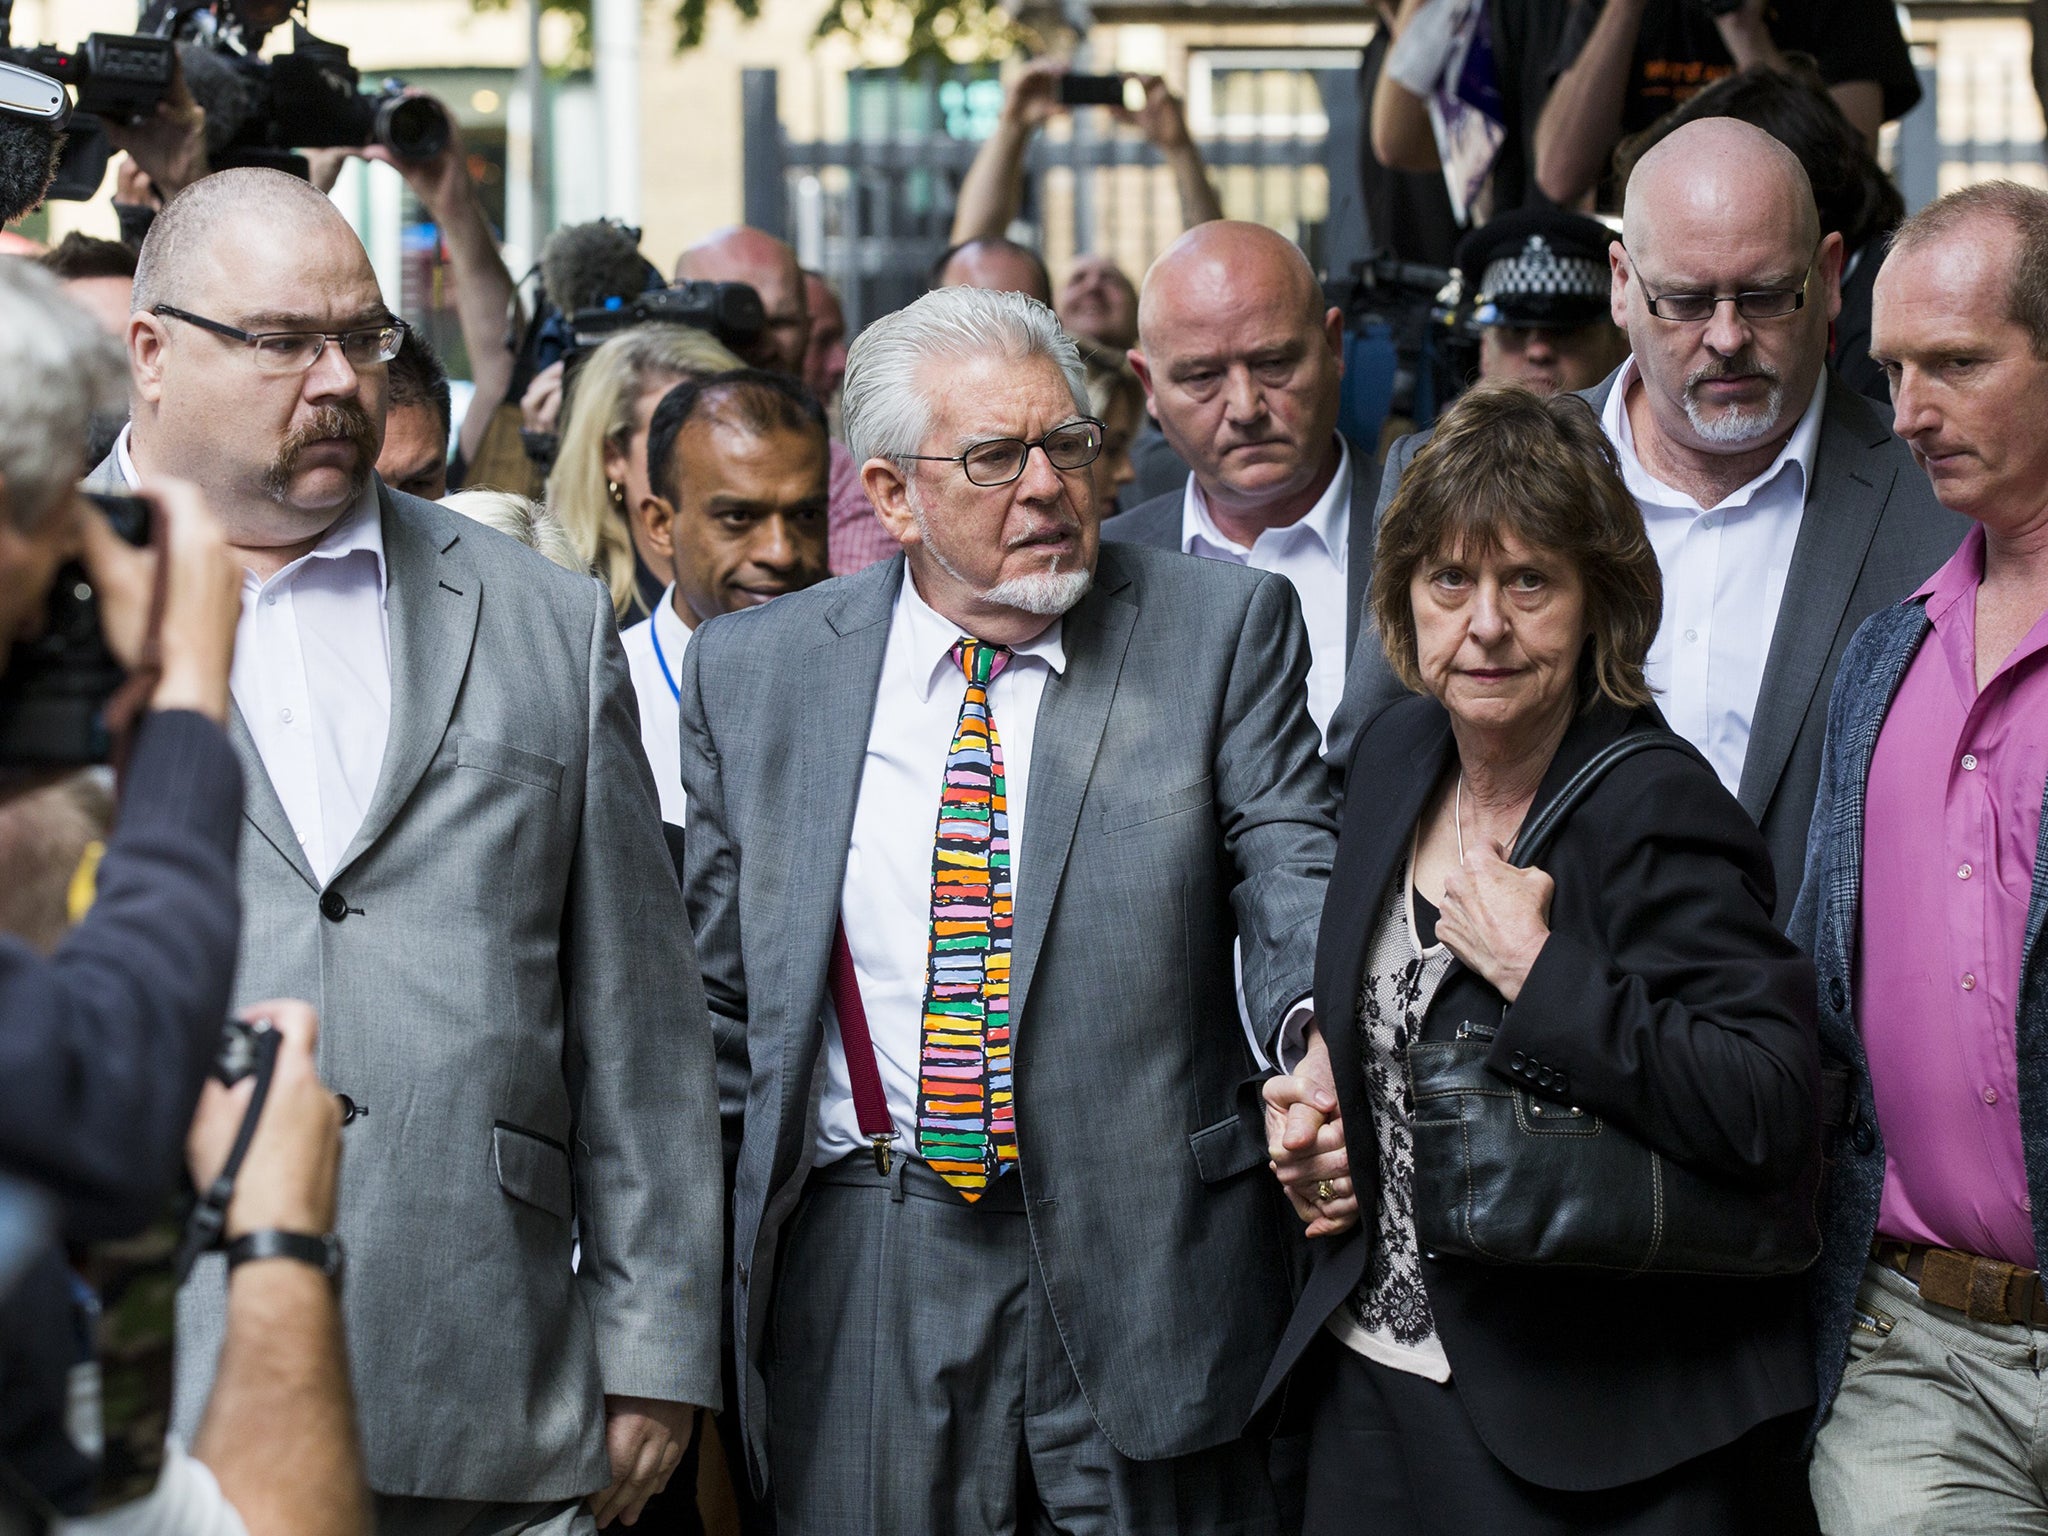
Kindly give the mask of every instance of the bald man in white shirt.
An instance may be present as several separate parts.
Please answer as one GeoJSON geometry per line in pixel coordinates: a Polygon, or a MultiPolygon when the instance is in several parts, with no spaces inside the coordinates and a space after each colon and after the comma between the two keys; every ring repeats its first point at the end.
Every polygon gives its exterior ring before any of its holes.
{"type": "Polygon", "coordinates": [[[1172,448],[1192,467],[1184,486],[1104,521],[1105,541],[1139,543],[1271,571],[1287,578],[1300,600],[1310,639],[1309,709],[1334,760],[1342,749],[1330,731],[1368,584],[1372,552],[1370,458],[1336,431],[1342,364],[1342,313],[1325,303],[1320,285],[1301,250],[1263,225],[1217,219],[1192,228],[1161,256],[1146,276],[1139,306],[1139,345],[1127,355],[1147,390],[1147,406],[1172,448]]]}
{"type": "MultiPolygon", "coordinates": [[[[1627,331],[1633,356],[1584,398],[1599,412],[1623,477],[1638,502],[1664,578],[1663,618],[1648,659],[1647,677],[1672,728],[1698,746],[1764,833],[1776,867],[1776,916],[1784,922],[1799,888],[1834,671],[1855,629],[1868,615],[1905,597],[1953,553],[1967,524],[1937,503],[1883,414],[1826,373],[1829,327],[1840,306],[1841,237],[1821,234],[1812,191],[1799,160],[1776,139],[1737,119],[1714,117],[1679,128],[1637,163],[1627,188],[1623,238],[1610,247],[1613,320],[1627,331]]],[[[1338,714],[1340,731],[1354,731],[1401,691],[1370,633],[1360,637],[1338,714]]],[[[1391,449],[1379,497],[1383,510],[1428,434],[1414,435],[1391,449]]]]}

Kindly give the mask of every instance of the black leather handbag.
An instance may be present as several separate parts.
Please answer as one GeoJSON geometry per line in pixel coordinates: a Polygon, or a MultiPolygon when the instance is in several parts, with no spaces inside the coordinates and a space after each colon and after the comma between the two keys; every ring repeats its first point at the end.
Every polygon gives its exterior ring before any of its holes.
{"type": "MultiPolygon", "coordinates": [[[[1768,1276],[1800,1273],[1814,1262],[1820,1247],[1816,1208],[1821,1168],[1818,1147],[1808,1173],[1788,1189],[1762,1194],[1680,1166],[1602,1116],[1536,1097],[1486,1068],[1494,1033],[1467,1025],[1453,1041],[1417,1041],[1406,1052],[1413,1104],[1414,1206],[1420,1242],[1431,1253],[1485,1263],[1587,1268],[1622,1272],[1768,1276]]],[[[1522,831],[1509,861],[1526,868],[1539,858],[1564,820],[1614,765],[1642,750],[1679,750],[1705,761],[1686,740],[1661,729],[1623,735],[1584,765],[1522,831]]]]}

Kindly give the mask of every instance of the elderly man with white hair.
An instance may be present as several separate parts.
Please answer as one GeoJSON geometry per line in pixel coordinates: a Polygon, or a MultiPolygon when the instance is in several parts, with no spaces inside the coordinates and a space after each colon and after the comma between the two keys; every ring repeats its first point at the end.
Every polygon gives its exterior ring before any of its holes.
{"type": "MultiPolygon", "coordinates": [[[[1626,331],[1633,356],[1585,397],[1596,409],[1647,526],[1665,586],[1661,626],[1648,656],[1647,677],[1672,728],[1698,746],[1763,832],[1773,857],[1781,926],[1799,887],[1834,673],[1861,620],[1903,598],[1954,552],[1967,523],[1939,506],[1882,412],[1828,376],[1828,330],[1840,306],[1841,236],[1821,234],[1812,188],[1799,161],[1780,141],[1737,119],[1714,118],[1680,127],[1637,162],[1626,189],[1623,238],[1610,246],[1612,319],[1626,331]]],[[[1333,735],[1343,736],[1402,691],[1367,634],[1349,672],[1333,735]]],[[[1389,455],[1379,505],[1384,509],[1424,436],[1398,442],[1389,455]]]]}
{"type": "Polygon", "coordinates": [[[1241,1431],[1290,1297],[1263,1132],[1244,1085],[1256,1072],[1233,985],[1232,942],[1241,936],[1246,1016],[1268,1050],[1310,987],[1316,919],[1333,847],[1333,797],[1305,700],[1309,645],[1292,587],[1278,575],[1131,546],[1100,546],[1091,462],[1101,447],[1074,345],[1044,305],[1017,294],[952,287],[871,325],[852,349],[844,392],[847,434],[875,507],[903,551],[884,565],[699,627],[681,669],[681,771],[691,802],[684,888],[718,1034],[721,1112],[735,1183],[734,1323],[747,1460],[787,1531],[1274,1531],[1280,1522],[1264,1449],[1241,1431]]]}

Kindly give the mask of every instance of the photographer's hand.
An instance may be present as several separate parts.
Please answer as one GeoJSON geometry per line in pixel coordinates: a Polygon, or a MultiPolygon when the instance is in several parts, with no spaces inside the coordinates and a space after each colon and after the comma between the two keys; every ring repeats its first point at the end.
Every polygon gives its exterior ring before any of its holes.
{"type": "MultiPolygon", "coordinates": [[[[242,1264],[229,1277],[225,1335],[214,1386],[192,1448],[254,1536],[368,1536],[368,1505],[349,1383],[338,1296],[333,1285],[317,1268],[284,1258],[242,1264]]],[[[340,1108],[315,1071],[316,1014],[306,1003],[286,1000],[263,1003],[243,1011],[246,1018],[267,1018],[282,1036],[270,1089],[228,1210],[226,1237],[267,1229],[323,1234],[333,1226],[340,1147],[340,1108]]],[[[222,1168],[254,1089],[250,1081],[228,1089],[209,1081],[187,1143],[193,1179],[204,1187],[222,1168]]]]}
{"type": "MultiPolygon", "coordinates": [[[[269,1021],[281,1036],[271,1086],[252,1141],[237,1178],[224,1232],[229,1242],[250,1231],[270,1229],[319,1235],[333,1228],[340,1152],[340,1103],[321,1081],[314,1062],[318,1028],[316,1011],[300,1000],[275,1000],[240,1010],[242,1019],[269,1021]]],[[[227,1088],[209,1077],[187,1139],[187,1157],[195,1186],[204,1189],[218,1177],[238,1132],[254,1090],[253,1078],[227,1088]]]]}
{"type": "Polygon", "coordinates": [[[189,92],[181,66],[174,63],[170,86],[151,117],[134,126],[102,118],[107,139],[117,149],[125,151],[151,182],[163,203],[210,172],[205,130],[206,114],[189,92]]]}
{"type": "MultiPolygon", "coordinates": [[[[196,489],[182,481],[160,480],[144,491],[163,508],[167,524],[168,586],[160,636],[161,678],[149,702],[152,709],[192,709],[223,725],[227,717],[229,674],[241,599],[242,574],[196,489]]],[[[117,659],[130,668],[140,660],[151,605],[156,552],[127,545],[88,502],[81,511],[84,540],[83,558],[99,595],[107,640],[117,659]]]]}

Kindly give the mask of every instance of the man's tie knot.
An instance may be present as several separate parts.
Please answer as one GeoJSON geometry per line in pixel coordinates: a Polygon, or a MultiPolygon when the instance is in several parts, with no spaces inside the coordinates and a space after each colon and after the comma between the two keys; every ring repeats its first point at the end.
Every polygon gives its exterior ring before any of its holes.
{"type": "Polygon", "coordinates": [[[952,655],[971,685],[986,688],[1003,669],[1014,653],[1007,647],[995,646],[967,637],[961,637],[953,646],[952,655]]]}

